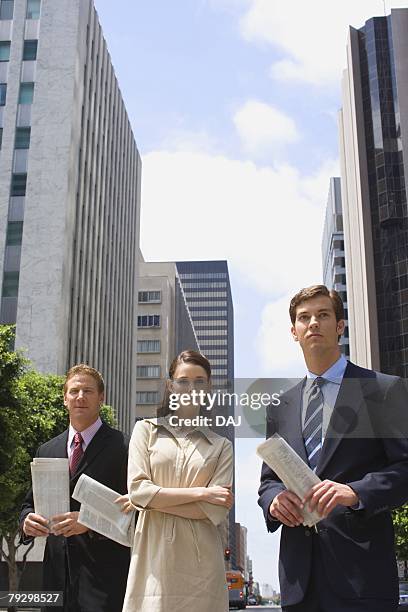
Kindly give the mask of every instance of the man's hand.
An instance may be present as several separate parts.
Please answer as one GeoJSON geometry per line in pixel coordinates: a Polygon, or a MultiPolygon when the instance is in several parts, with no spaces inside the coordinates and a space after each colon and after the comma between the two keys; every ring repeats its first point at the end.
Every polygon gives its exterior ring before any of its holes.
{"type": "Polygon", "coordinates": [[[303,505],[301,499],[294,493],[290,491],[284,490],[275,497],[269,508],[269,512],[271,516],[279,520],[285,525],[289,527],[297,527],[303,523],[303,517],[302,513],[303,505]]]}
{"type": "Polygon", "coordinates": [[[234,502],[234,496],[231,490],[231,486],[224,487],[217,485],[214,486],[199,488],[202,489],[201,500],[210,503],[223,506],[231,509],[234,502]]]}
{"type": "Polygon", "coordinates": [[[309,503],[309,507],[311,511],[316,510],[325,519],[337,505],[348,506],[354,506],[359,502],[359,498],[353,489],[347,485],[328,480],[325,480],[312,487],[303,500],[304,504],[309,503]]]}
{"type": "Polygon", "coordinates": [[[79,512],[75,511],[73,512],[69,512],[52,517],[51,522],[51,533],[55,535],[62,535],[65,537],[82,534],[88,531],[88,528],[78,522],[79,512]]]}
{"type": "Polygon", "coordinates": [[[114,503],[121,504],[121,512],[125,513],[126,514],[133,510],[135,508],[131,502],[128,495],[123,495],[115,499],[114,503]]]}
{"type": "Polygon", "coordinates": [[[33,513],[29,513],[26,517],[23,524],[23,529],[24,533],[28,536],[37,537],[45,537],[49,535],[49,523],[47,519],[38,514],[33,513]]]}

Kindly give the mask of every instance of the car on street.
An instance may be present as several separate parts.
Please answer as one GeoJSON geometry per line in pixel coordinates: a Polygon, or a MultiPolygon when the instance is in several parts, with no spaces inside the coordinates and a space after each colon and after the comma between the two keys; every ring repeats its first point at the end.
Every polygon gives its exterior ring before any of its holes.
{"type": "Polygon", "coordinates": [[[408,581],[403,581],[399,583],[399,601],[398,612],[408,612],[408,581]]]}

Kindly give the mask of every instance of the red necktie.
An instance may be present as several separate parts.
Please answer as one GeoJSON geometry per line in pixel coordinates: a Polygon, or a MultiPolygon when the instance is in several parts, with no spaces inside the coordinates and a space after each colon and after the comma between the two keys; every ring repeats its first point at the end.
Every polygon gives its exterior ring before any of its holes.
{"type": "Polygon", "coordinates": [[[72,477],[75,473],[84,453],[83,452],[82,445],[83,439],[81,433],[77,432],[74,436],[74,447],[70,459],[70,473],[72,477]]]}

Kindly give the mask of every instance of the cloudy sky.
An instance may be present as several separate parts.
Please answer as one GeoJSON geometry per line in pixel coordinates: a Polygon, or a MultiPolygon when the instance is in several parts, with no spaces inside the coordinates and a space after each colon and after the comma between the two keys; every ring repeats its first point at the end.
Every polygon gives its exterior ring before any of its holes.
{"type": "MultiPolygon", "coordinates": [[[[384,0],[330,0],[190,0],[95,0],[106,38],[143,161],[141,247],[146,260],[228,259],[235,310],[235,361],[237,378],[302,374],[302,360],[290,338],[287,308],[290,296],[303,286],[321,281],[321,234],[330,176],[339,174],[337,112],[341,106],[340,81],[344,67],[348,25],[360,28],[369,17],[384,14],[384,0]]],[[[249,553],[254,562],[255,579],[278,588],[277,569],[278,536],[267,536],[256,500],[258,464],[254,451],[257,440],[238,440],[236,468],[237,492],[236,519],[247,526],[249,553]]],[[[386,0],[385,9],[408,6],[408,2],[386,0]]]]}

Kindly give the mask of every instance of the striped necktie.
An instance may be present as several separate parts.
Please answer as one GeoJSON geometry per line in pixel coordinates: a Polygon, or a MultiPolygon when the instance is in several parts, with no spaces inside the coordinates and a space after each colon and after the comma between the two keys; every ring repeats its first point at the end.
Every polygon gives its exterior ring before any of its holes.
{"type": "Polygon", "coordinates": [[[70,461],[70,473],[72,477],[76,472],[79,464],[81,460],[84,453],[82,446],[83,439],[81,433],[76,432],[74,436],[74,447],[71,454],[70,461]]]}
{"type": "Polygon", "coordinates": [[[326,380],[318,376],[314,381],[309,391],[309,396],[303,428],[303,437],[309,464],[311,468],[315,471],[320,457],[322,446],[322,431],[323,415],[324,397],[321,389],[326,380]]]}

